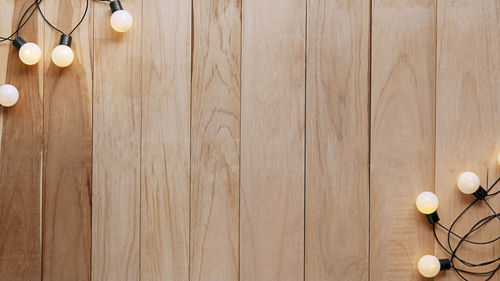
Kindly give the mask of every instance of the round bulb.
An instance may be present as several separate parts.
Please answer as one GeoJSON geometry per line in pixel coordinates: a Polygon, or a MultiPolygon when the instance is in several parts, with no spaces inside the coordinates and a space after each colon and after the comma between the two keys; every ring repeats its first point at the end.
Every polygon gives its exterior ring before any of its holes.
{"type": "Polygon", "coordinates": [[[131,27],[133,23],[133,19],[131,15],[128,11],[124,10],[118,10],[114,12],[113,13],[110,20],[111,25],[114,30],[118,32],[127,32],[131,27]]]}
{"type": "Polygon", "coordinates": [[[74,56],[74,54],[72,50],[69,46],[65,45],[58,45],[53,49],[51,57],[54,64],[60,67],[65,67],[69,66],[73,62],[74,56]]]}
{"type": "Polygon", "coordinates": [[[37,44],[31,43],[24,43],[19,50],[19,56],[22,62],[27,65],[33,65],[39,62],[41,58],[42,53],[40,48],[37,44]]]}
{"type": "Polygon", "coordinates": [[[5,84],[5,85],[0,86],[0,105],[7,107],[14,106],[12,105],[16,104],[19,98],[19,93],[17,89],[13,86],[9,84],[5,84]]]}
{"type": "Polygon", "coordinates": [[[480,186],[480,180],[478,176],[475,173],[471,172],[465,172],[461,174],[460,174],[457,180],[457,183],[458,187],[461,191],[462,192],[466,194],[472,194],[478,190],[480,186]]]}
{"type": "Polygon", "coordinates": [[[425,278],[430,278],[434,277],[440,272],[441,266],[438,258],[432,255],[426,255],[422,257],[421,257],[419,261],[418,262],[418,270],[422,276],[427,277],[425,278]]]}
{"type": "Polygon", "coordinates": [[[437,210],[439,203],[437,196],[434,193],[430,192],[423,192],[418,195],[418,196],[416,200],[416,204],[417,208],[421,213],[426,214],[431,214],[435,212],[437,210]]]}

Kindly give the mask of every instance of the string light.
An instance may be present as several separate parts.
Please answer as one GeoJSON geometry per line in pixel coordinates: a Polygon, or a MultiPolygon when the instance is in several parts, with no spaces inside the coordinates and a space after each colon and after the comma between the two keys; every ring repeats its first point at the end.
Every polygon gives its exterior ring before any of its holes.
{"type": "Polygon", "coordinates": [[[71,48],[70,47],[72,39],[71,36],[62,34],[60,40],[59,45],[54,48],[51,55],[52,60],[54,64],[60,67],[66,67],[72,64],[74,58],[74,54],[71,48]]]}
{"type": "Polygon", "coordinates": [[[126,32],[130,29],[133,23],[133,19],[131,15],[128,11],[124,10],[119,0],[114,0],[116,1],[110,1],[109,3],[112,13],[112,15],[110,19],[110,23],[113,29],[116,31],[121,33],[126,32]]]}
{"type": "MultiPolygon", "coordinates": [[[[500,216],[486,200],[500,193],[500,191],[492,192],[492,190],[500,181],[500,177],[486,190],[480,184],[480,180],[476,173],[468,171],[459,175],[457,179],[457,186],[462,193],[475,196],[475,200],[464,209],[452,223],[449,229],[439,222],[439,217],[437,213],[439,202],[437,196],[430,192],[424,192],[418,195],[416,202],[417,209],[426,216],[430,224],[432,224],[434,237],[441,248],[450,258],[440,259],[431,255],[426,255],[420,258],[418,262],[418,270],[421,275],[427,278],[431,278],[437,276],[440,271],[453,269],[463,281],[468,281],[465,275],[470,275],[478,277],[484,277],[486,281],[491,280],[500,269],[500,257],[479,263],[474,263],[461,258],[457,253],[462,246],[466,244],[475,245],[489,245],[498,241],[500,242],[500,236],[488,241],[481,242],[469,240],[469,236],[478,231],[493,220],[498,219],[500,222],[500,216]],[[468,231],[465,235],[461,236],[452,230],[464,215],[478,202],[481,202],[488,207],[492,214],[477,221],[468,231]],[[443,243],[436,233],[436,225],[444,230],[447,235],[446,243],[443,243]],[[452,246],[452,240],[457,240],[455,246],[452,246]]],[[[498,155],[498,162],[500,166],[500,155],[498,155]]]]}
{"type": "Polygon", "coordinates": [[[19,98],[19,93],[17,89],[17,88],[12,85],[8,84],[7,84],[0,86],[0,105],[7,107],[14,106],[12,105],[16,104],[19,98]]]}
{"type": "Polygon", "coordinates": [[[19,57],[22,62],[27,65],[33,65],[39,62],[41,58],[42,54],[40,47],[37,44],[33,43],[28,43],[23,39],[21,37],[17,37],[17,38],[13,40],[13,44],[19,51],[19,57]]]}

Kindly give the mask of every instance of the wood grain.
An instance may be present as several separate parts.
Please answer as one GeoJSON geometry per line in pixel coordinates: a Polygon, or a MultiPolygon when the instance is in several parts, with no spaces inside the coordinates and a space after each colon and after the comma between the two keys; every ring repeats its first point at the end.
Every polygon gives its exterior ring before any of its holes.
{"type": "MultiPolygon", "coordinates": [[[[41,82],[43,78],[40,74],[41,65],[29,66],[22,64],[19,58],[17,49],[9,46],[8,57],[3,52],[0,63],[2,68],[6,66],[5,75],[5,82],[13,85],[18,89],[20,96],[18,103],[14,107],[0,109],[1,132],[0,151],[0,281],[41,281],[41,244],[40,221],[41,172],[42,160],[42,139],[43,115],[41,82]]],[[[24,11],[32,2],[23,0],[15,2],[12,6],[2,1],[1,17],[9,12],[14,14],[5,17],[13,21],[6,24],[6,28],[1,28],[1,34],[7,36],[13,32],[10,27],[17,26],[20,17],[24,11]]],[[[39,28],[36,14],[31,22],[26,25],[20,34],[24,39],[34,42],[43,42],[43,34],[39,28]]],[[[12,45],[8,42],[2,44],[12,45]]]]}
{"type": "Polygon", "coordinates": [[[112,12],[104,2],[94,2],[94,62],[93,133],[92,244],[92,281],[139,281],[140,217],[140,194],[141,118],[142,26],[142,0],[128,0],[121,4],[134,16],[134,25],[128,33],[120,34],[112,30],[109,21],[112,12]]]}
{"type": "Polygon", "coordinates": [[[241,41],[241,0],[221,1],[213,0],[209,1],[197,0],[193,2],[194,19],[192,116],[191,197],[191,280],[204,281],[239,281],[239,187],[240,121],[240,63],[241,41]]]}
{"type": "Polygon", "coordinates": [[[305,280],[368,280],[369,234],[369,61],[370,27],[370,1],[344,1],[314,0],[308,2],[308,24],[306,137],[306,249],[305,280]]]}
{"type": "MultiPolygon", "coordinates": [[[[500,175],[496,161],[500,145],[500,97],[498,93],[500,89],[500,55],[493,46],[500,45],[500,11],[499,2],[490,0],[477,2],[445,0],[438,3],[437,63],[436,140],[436,191],[440,201],[440,214],[443,224],[450,225],[454,218],[473,200],[473,196],[462,194],[456,186],[456,178],[462,172],[470,170],[479,175],[482,185],[486,187],[500,175]]],[[[480,247],[465,245],[458,254],[469,260],[479,263],[499,256],[498,244],[480,247]]],[[[479,203],[453,228],[460,234],[465,233],[478,219],[491,214],[485,204],[479,203]]],[[[484,231],[471,238],[476,241],[485,241],[498,234],[498,223],[494,222],[484,231]]],[[[445,274],[440,274],[436,280],[462,280],[453,271],[445,274]]],[[[443,256],[443,252],[436,243],[436,255],[443,256]]],[[[476,278],[466,275],[467,280],[485,280],[485,277],[476,278]]],[[[498,210],[499,197],[489,201],[496,201],[498,210]]],[[[500,280],[498,273],[492,280],[500,280]]],[[[463,268],[462,264],[457,261],[456,265],[463,268]]]]}
{"type": "MultiPolygon", "coordinates": [[[[59,40],[59,34],[46,25],[45,29],[44,84],[44,156],[43,191],[43,281],[71,280],[78,281],[90,281],[91,219],[91,187],[92,139],[92,39],[92,18],[88,17],[72,35],[73,39],[71,46],[75,54],[75,59],[71,66],[66,68],[59,68],[52,63],[50,55],[59,40]]],[[[47,18],[67,33],[80,20],[85,8],[85,0],[45,2],[42,7],[47,18]]]]}
{"type": "Polygon", "coordinates": [[[165,280],[180,281],[189,280],[189,253],[190,135],[191,16],[191,0],[153,0],[145,4],[143,13],[145,20],[143,24],[142,107],[142,133],[141,244],[141,281],[161,281],[165,280]]]}
{"type": "Polygon", "coordinates": [[[415,206],[415,199],[422,191],[434,191],[435,93],[435,42],[436,26],[435,1],[396,1],[387,0],[374,2],[372,18],[372,74],[371,129],[371,156],[370,263],[370,280],[424,280],[415,268],[421,255],[433,253],[433,238],[431,230],[423,215],[418,212],[415,206]]]}
{"type": "Polygon", "coordinates": [[[266,280],[284,280],[288,281],[303,280],[304,265],[304,172],[305,98],[305,34],[306,20],[305,15],[306,0],[280,0],[276,1],[257,0],[243,1],[242,16],[242,44],[241,173],[240,281],[266,280]]]}

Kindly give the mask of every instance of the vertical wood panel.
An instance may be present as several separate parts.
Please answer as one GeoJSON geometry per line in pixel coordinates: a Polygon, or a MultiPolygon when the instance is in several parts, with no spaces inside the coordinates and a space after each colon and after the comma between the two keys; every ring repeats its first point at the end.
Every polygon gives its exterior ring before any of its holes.
{"type": "Polygon", "coordinates": [[[156,0],[145,2],[143,14],[144,18],[143,29],[142,136],[141,243],[141,281],[161,281],[166,280],[187,281],[189,272],[189,251],[190,137],[191,13],[191,0],[156,0]]]}
{"type": "MultiPolygon", "coordinates": [[[[41,280],[41,250],[40,227],[40,211],[42,144],[43,113],[41,84],[43,78],[40,74],[41,64],[33,66],[26,66],[19,60],[17,48],[11,47],[11,42],[4,42],[9,46],[8,57],[3,54],[1,64],[6,64],[5,82],[14,85],[19,91],[20,97],[18,103],[12,107],[0,109],[1,132],[0,151],[0,280],[11,281],[32,281],[41,280]]],[[[7,3],[2,1],[1,18],[13,20],[6,24],[6,28],[1,28],[2,36],[9,36],[12,32],[11,27],[17,27],[18,22],[25,9],[30,5],[32,1],[16,1],[10,9],[7,3]]],[[[38,27],[36,14],[20,33],[25,40],[39,43],[43,43],[43,34],[38,27]]]]}
{"type": "Polygon", "coordinates": [[[241,41],[241,0],[221,1],[195,0],[194,5],[193,91],[192,116],[192,175],[191,184],[192,188],[191,229],[191,280],[204,281],[237,281],[239,273],[239,169],[240,125],[240,63],[241,41]]]}
{"type": "Polygon", "coordinates": [[[370,1],[345,1],[313,0],[308,2],[308,33],[307,80],[306,193],[306,280],[368,280],[369,200],[369,53],[370,25],[370,1]]]}
{"type": "Polygon", "coordinates": [[[303,280],[304,246],[304,191],[305,55],[305,28],[306,2],[302,0],[282,0],[276,1],[257,0],[243,1],[242,16],[242,68],[241,147],[241,231],[240,269],[241,281],[303,280]]]}
{"type": "MultiPolygon", "coordinates": [[[[456,178],[462,172],[470,170],[478,174],[482,185],[486,187],[500,175],[496,161],[500,146],[500,54],[495,46],[500,45],[500,11],[499,2],[494,0],[480,1],[439,1],[438,10],[438,53],[437,76],[436,169],[436,189],[440,202],[440,214],[442,223],[449,226],[456,216],[473,200],[473,196],[461,194],[456,185],[456,178]]],[[[458,253],[464,258],[478,263],[498,257],[500,251],[496,245],[479,247],[466,245],[458,253]]],[[[460,234],[465,233],[477,220],[490,214],[486,205],[479,202],[454,229],[460,234]]],[[[474,241],[486,241],[498,233],[498,223],[492,223],[490,227],[474,235],[474,241]]],[[[463,280],[453,272],[441,274],[435,280],[463,280]]],[[[436,254],[441,257],[446,256],[436,243],[436,254]]],[[[474,278],[466,275],[467,280],[484,280],[484,277],[474,278]]],[[[455,266],[465,268],[458,261],[455,266]]],[[[492,280],[500,280],[498,273],[492,280]]],[[[499,202],[499,197],[489,200],[499,202]]]]}
{"type": "MultiPolygon", "coordinates": [[[[43,187],[43,281],[71,280],[78,281],[90,280],[91,200],[92,118],[92,39],[92,21],[90,15],[72,35],[73,39],[72,48],[75,53],[75,59],[72,65],[66,68],[59,68],[52,63],[50,55],[53,48],[58,45],[60,34],[45,24],[44,69],[44,162],[43,187]]],[[[50,21],[65,32],[69,32],[81,18],[85,8],[85,0],[45,2],[42,8],[50,21]]]]}
{"type": "Polygon", "coordinates": [[[435,1],[429,0],[411,1],[382,0],[373,2],[372,27],[372,47],[371,158],[371,230],[370,280],[423,280],[415,267],[421,255],[433,253],[433,237],[425,218],[415,208],[415,198],[421,191],[434,191],[435,113],[435,1]]]}
{"type": "Polygon", "coordinates": [[[93,145],[92,236],[92,281],[139,281],[140,215],[140,154],[141,132],[141,86],[142,38],[141,28],[142,18],[142,0],[128,0],[121,3],[134,16],[134,25],[128,33],[120,34],[112,30],[109,21],[112,12],[106,3],[94,2],[94,77],[93,118],[93,145]]]}

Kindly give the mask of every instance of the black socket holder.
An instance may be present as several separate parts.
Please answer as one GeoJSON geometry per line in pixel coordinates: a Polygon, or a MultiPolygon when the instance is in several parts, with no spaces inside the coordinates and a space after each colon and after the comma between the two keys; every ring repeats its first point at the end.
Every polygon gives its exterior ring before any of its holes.
{"type": "Polygon", "coordinates": [[[450,270],[451,268],[451,263],[449,259],[439,259],[440,265],[440,270],[450,270]]]}
{"type": "Polygon", "coordinates": [[[62,45],[71,46],[72,38],[70,35],[63,34],[60,38],[59,45],[62,45]]]}
{"type": "Polygon", "coordinates": [[[434,224],[438,222],[440,219],[436,210],[434,213],[428,214],[426,216],[427,219],[430,224],[434,224]]]}
{"type": "Polygon", "coordinates": [[[20,37],[16,37],[13,41],[13,45],[18,49],[20,49],[25,43],[26,45],[26,41],[22,38],[20,37]]]}
{"type": "Polygon", "coordinates": [[[480,200],[481,200],[485,199],[488,194],[486,190],[482,187],[480,186],[478,190],[477,191],[473,193],[476,197],[477,198],[480,200]]]}
{"type": "Polygon", "coordinates": [[[123,8],[120,1],[118,0],[113,0],[115,1],[111,1],[109,4],[112,12],[114,13],[114,12],[119,10],[123,10],[123,8]]]}

